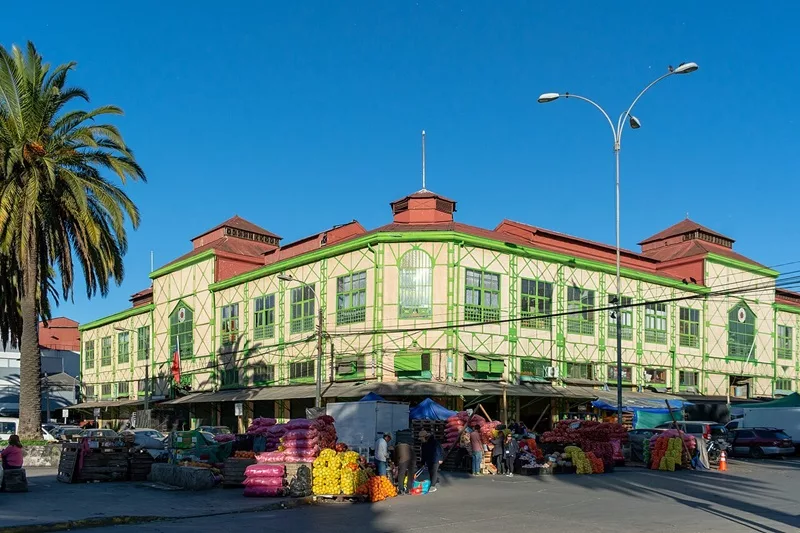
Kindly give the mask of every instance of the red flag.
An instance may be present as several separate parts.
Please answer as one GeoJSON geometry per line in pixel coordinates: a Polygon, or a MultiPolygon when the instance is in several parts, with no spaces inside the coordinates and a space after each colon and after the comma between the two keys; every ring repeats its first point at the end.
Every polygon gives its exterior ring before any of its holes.
{"type": "Polygon", "coordinates": [[[171,367],[171,370],[175,384],[179,384],[181,379],[181,371],[180,358],[179,343],[173,355],[173,359],[171,367]]]}

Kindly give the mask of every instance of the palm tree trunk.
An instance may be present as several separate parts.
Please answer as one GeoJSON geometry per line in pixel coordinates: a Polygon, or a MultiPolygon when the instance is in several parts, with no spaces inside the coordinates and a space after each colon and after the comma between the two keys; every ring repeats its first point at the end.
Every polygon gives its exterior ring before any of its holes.
{"type": "MultiPolygon", "coordinates": [[[[19,435],[23,439],[41,439],[41,363],[38,334],[38,326],[39,318],[37,302],[38,272],[38,264],[35,253],[29,252],[29,257],[24,266],[24,275],[23,292],[21,301],[22,327],[20,358],[20,399],[19,403],[20,415],[19,435]]],[[[36,246],[31,246],[30,250],[36,250],[36,246]]]]}

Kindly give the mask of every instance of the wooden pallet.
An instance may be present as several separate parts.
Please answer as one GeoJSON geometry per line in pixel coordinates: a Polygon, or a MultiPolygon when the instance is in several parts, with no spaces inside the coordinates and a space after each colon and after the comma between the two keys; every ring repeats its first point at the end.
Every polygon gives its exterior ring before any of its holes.
{"type": "Polygon", "coordinates": [[[80,450],[80,445],[73,443],[65,443],[62,447],[62,451],[59,462],[57,480],[64,483],[71,483],[75,482],[77,466],[80,450]]]}
{"type": "Polygon", "coordinates": [[[224,487],[241,487],[245,479],[245,471],[247,467],[256,463],[256,459],[242,458],[234,458],[232,457],[225,460],[222,473],[224,487]]]}
{"type": "Polygon", "coordinates": [[[368,501],[369,497],[366,495],[314,495],[314,502],[325,503],[363,503],[368,501]]]}
{"type": "Polygon", "coordinates": [[[146,481],[148,478],[151,471],[154,460],[150,454],[146,452],[140,452],[131,454],[129,461],[129,475],[131,481],[146,481]]]}

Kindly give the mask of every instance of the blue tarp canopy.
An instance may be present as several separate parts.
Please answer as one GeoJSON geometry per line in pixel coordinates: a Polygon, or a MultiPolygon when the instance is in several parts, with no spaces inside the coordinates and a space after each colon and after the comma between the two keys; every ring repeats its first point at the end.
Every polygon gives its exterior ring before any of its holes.
{"type": "MultiPolygon", "coordinates": [[[[644,392],[626,392],[623,393],[623,403],[622,408],[623,412],[634,412],[638,409],[654,409],[667,411],[667,405],[664,401],[669,401],[670,410],[679,411],[692,403],[678,397],[660,393],[644,392]]],[[[597,408],[610,411],[617,411],[617,399],[615,390],[596,390],[597,399],[592,401],[592,405],[597,408]]]]}
{"type": "Polygon", "coordinates": [[[385,399],[379,395],[373,392],[370,392],[358,401],[385,401],[385,399]]]}
{"type": "Polygon", "coordinates": [[[410,419],[446,420],[448,418],[457,414],[455,411],[451,411],[430,399],[431,398],[427,398],[409,411],[409,415],[410,419]]]}

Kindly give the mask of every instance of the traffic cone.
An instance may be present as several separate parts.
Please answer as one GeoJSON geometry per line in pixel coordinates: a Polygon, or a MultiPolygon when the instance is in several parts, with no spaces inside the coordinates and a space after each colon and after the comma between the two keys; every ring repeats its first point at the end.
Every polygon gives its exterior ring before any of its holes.
{"type": "Polygon", "coordinates": [[[721,472],[727,471],[727,461],[726,452],[722,451],[720,455],[719,464],[719,469],[717,469],[721,472]]]}

